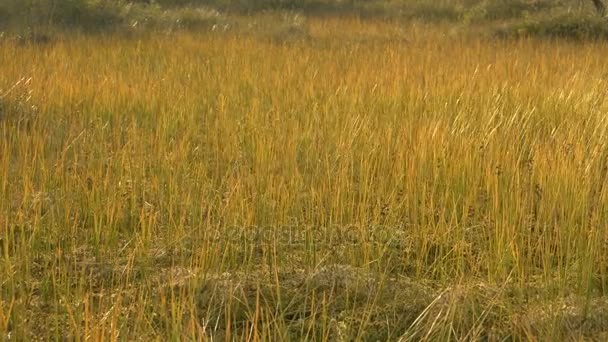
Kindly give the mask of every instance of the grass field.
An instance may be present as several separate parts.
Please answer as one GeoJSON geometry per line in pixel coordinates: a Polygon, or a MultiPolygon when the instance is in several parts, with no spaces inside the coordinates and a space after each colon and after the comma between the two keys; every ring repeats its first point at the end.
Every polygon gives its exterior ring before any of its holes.
{"type": "Polygon", "coordinates": [[[608,98],[608,47],[605,43],[533,39],[501,40],[463,34],[448,25],[411,22],[407,24],[345,18],[293,18],[291,26],[265,29],[260,34],[232,33],[221,30],[128,35],[64,35],[42,44],[0,39],[0,340],[298,340],[338,341],[361,340],[490,340],[604,340],[608,338],[608,188],[608,98]]]}

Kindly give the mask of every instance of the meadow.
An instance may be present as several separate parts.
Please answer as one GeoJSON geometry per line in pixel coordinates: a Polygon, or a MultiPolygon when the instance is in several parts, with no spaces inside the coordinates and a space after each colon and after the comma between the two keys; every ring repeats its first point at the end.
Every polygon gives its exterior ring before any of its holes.
{"type": "Polygon", "coordinates": [[[506,39],[458,32],[452,24],[386,21],[351,17],[305,17],[291,14],[266,28],[263,14],[242,20],[236,33],[221,24],[204,30],[98,35],[66,33],[47,43],[0,38],[0,340],[178,341],[187,340],[441,341],[602,340],[608,339],[608,188],[608,97],[608,47],[605,42],[531,38],[506,39]]]}

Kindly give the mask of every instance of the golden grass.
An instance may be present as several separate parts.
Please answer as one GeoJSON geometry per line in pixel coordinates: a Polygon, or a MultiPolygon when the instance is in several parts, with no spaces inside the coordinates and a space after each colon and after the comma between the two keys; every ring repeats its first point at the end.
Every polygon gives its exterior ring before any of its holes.
{"type": "Polygon", "coordinates": [[[608,48],[604,44],[530,40],[504,41],[465,37],[443,28],[419,24],[403,25],[342,19],[309,20],[304,38],[280,40],[281,34],[176,33],[122,37],[67,36],[47,46],[22,45],[6,39],[0,43],[0,335],[15,339],[170,340],[364,339],[397,340],[605,338],[608,256],[606,171],[608,166],[607,127],[608,48]]]}

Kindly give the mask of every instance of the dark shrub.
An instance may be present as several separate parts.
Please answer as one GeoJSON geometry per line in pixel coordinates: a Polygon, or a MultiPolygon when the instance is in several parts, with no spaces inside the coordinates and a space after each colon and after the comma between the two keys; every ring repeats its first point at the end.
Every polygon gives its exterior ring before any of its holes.
{"type": "Polygon", "coordinates": [[[518,37],[522,36],[552,38],[561,38],[575,40],[604,40],[608,39],[608,22],[604,19],[596,16],[567,14],[557,16],[549,17],[533,20],[528,20],[524,22],[511,25],[498,30],[497,35],[505,37],[518,37]]]}

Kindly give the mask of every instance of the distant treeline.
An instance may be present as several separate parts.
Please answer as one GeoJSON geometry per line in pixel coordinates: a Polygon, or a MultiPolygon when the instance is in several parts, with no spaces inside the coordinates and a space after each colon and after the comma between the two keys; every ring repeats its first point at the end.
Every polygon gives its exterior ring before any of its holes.
{"type": "Polygon", "coordinates": [[[339,15],[351,15],[363,18],[383,18],[395,20],[415,20],[475,24],[497,23],[507,25],[501,32],[510,35],[515,34],[587,38],[608,38],[608,26],[603,18],[605,11],[604,0],[438,0],[434,1],[424,0],[0,0],[0,31],[48,28],[72,29],[89,32],[113,30],[131,27],[189,28],[212,27],[231,14],[251,14],[267,11],[293,11],[310,16],[339,15]]]}

